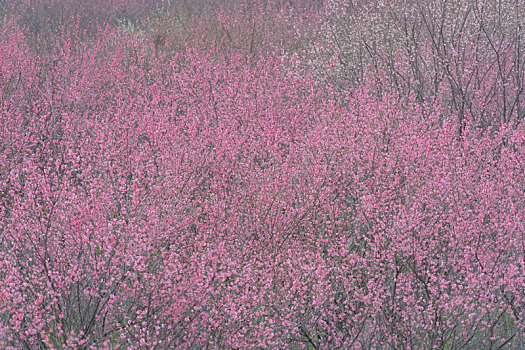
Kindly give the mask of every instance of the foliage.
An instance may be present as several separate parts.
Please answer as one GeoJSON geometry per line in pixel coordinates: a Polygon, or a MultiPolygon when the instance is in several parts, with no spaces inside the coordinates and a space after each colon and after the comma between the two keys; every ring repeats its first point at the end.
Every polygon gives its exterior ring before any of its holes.
{"type": "MultiPolygon", "coordinates": [[[[168,349],[172,348],[291,349],[470,349],[523,348],[525,341],[525,129],[520,112],[521,91],[503,94],[524,83],[516,52],[504,57],[489,49],[480,60],[460,61],[486,75],[464,109],[452,102],[456,77],[444,79],[441,91],[430,84],[403,83],[389,65],[355,72],[346,46],[333,47],[327,28],[344,28],[353,4],[334,18],[333,1],[322,7],[310,3],[240,2],[231,7],[219,3],[199,11],[187,4],[137,12],[147,20],[115,24],[109,16],[87,16],[84,8],[73,8],[54,29],[33,31],[19,4],[6,10],[0,33],[0,343],[2,349],[168,349]],[[510,114],[507,99],[518,101],[510,114]]],[[[379,57],[390,41],[401,53],[404,43],[399,37],[383,41],[374,30],[355,43],[364,51],[369,40],[375,40],[376,56],[362,53],[364,61],[379,57]]],[[[438,50],[430,45],[427,57],[403,67],[406,78],[421,66],[429,69],[409,79],[427,79],[447,65],[430,68],[425,64],[438,50]]],[[[440,8],[418,2],[394,2],[386,7],[431,11],[433,23],[441,23],[440,8]]],[[[371,7],[364,6],[361,18],[381,27],[388,23],[371,7]]],[[[507,33],[506,40],[523,40],[495,24],[496,33],[507,33]]],[[[488,40],[485,36],[467,50],[483,50],[488,40]]],[[[427,45],[423,35],[408,45],[427,45]]],[[[497,9],[484,4],[487,17],[497,9]]]]}

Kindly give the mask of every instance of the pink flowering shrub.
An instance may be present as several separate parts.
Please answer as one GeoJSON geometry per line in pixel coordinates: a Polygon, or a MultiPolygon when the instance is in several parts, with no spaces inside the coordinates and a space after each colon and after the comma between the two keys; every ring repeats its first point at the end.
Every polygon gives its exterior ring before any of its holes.
{"type": "Polygon", "coordinates": [[[395,92],[402,95],[413,93],[417,102],[439,103],[448,114],[457,114],[462,122],[469,115],[477,121],[486,125],[523,119],[525,115],[525,74],[523,25],[525,20],[525,1],[505,0],[483,1],[457,0],[414,1],[400,0],[382,1],[328,0],[323,13],[322,27],[318,32],[318,40],[311,40],[306,54],[308,65],[318,70],[321,75],[329,74],[333,83],[342,89],[375,77],[374,89],[378,94],[395,92]],[[335,59],[335,67],[329,68],[335,59]]]}
{"type": "Polygon", "coordinates": [[[525,128],[520,119],[502,120],[488,127],[473,115],[454,113],[437,101],[431,105],[413,94],[387,93],[377,96],[377,79],[390,79],[388,75],[371,76],[353,88],[338,89],[329,76],[299,70],[293,48],[271,49],[291,40],[294,8],[268,6],[283,29],[280,41],[272,43],[273,34],[253,27],[272,19],[265,15],[246,22],[226,10],[212,22],[194,15],[195,35],[185,30],[186,45],[173,44],[175,29],[160,43],[155,30],[136,33],[101,25],[89,34],[78,26],[64,26],[45,51],[35,49],[32,34],[15,19],[3,20],[0,35],[0,346],[5,349],[248,349],[470,349],[523,348],[525,341],[525,128]],[[237,49],[226,50],[228,35],[237,35],[237,49]],[[212,39],[205,37],[208,29],[218,35],[212,39]]]}

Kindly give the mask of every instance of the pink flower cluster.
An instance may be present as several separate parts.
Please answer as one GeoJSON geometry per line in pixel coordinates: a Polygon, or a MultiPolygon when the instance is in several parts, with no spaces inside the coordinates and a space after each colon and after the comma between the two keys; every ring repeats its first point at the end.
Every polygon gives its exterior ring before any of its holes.
{"type": "MultiPolygon", "coordinates": [[[[23,25],[6,17],[0,27],[0,349],[13,349],[475,349],[519,348],[525,345],[525,125],[519,118],[487,126],[471,115],[451,114],[447,106],[424,103],[415,96],[393,93],[377,94],[376,76],[353,88],[339,89],[326,77],[296,67],[289,55],[252,46],[270,42],[275,33],[246,36],[248,50],[228,50],[203,36],[188,42],[177,52],[149,37],[100,26],[93,34],[66,25],[42,51],[23,25]]],[[[219,23],[251,32],[239,16],[223,11],[219,23]]],[[[276,6],[276,20],[285,21],[284,11],[300,11],[276,6]]]]}

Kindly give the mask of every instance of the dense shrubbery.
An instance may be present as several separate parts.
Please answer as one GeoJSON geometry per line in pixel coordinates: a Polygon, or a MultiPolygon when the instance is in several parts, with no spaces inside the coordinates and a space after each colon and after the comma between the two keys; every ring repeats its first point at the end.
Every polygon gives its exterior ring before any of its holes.
{"type": "Polygon", "coordinates": [[[524,91],[525,71],[525,39],[523,33],[525,22],[525,1],[505,0],[490,1],[464,0],[449,1],[445,0],[426,1],[412,0],[373,1],[331,0],[328,4],[325,21],[318,40],[312,42],[313,52],[319,53],[316,65],[323,71],[327,70],[323,59],[338,57],[337,68],[331,71],[334,80],[343,88],[375,77],[375,89],[379,92],[395,92],[401,95],[413,93],[416,101],[430,103],[437,102],[451,114],[457,114],[462,122],[469,115],[482,125],[520,120],[525,117],[525,95],[524,91]]]}
{"type": "Polygon", "coordinates": [[[463,17],[442,15],[442,7],[415,2],[394,2],[381,18],[375,8],[348,2],[330,2],[322,8],[311,3],[221,4],[206,7],[161,4],[157,7],[110,7],[96,15],[71,0],[61,13],[41,2],[3,6],[0,49],[0,347],[6,349],[227,348],[290,349],[485,349],[524,348],[525,294],[525,134],[523,116],[522,18],[513,23],[493,18],[500,12],[512,17],[524,2],[499,2],[505,11],[474,1],[454,10],[464,15],[464,28],[448,24],[463,17]],[[28,22],[27,9],[40,20],[38,31],[28,22]],[[136,19],[115,21],[115,14],[129,11],[136,19]],[[487,22],[474,22],[481,5],[487,22]],[[38,6],[45,6],[55,16],[43,16],[38,6]],[[451,51],[457,41],[462,54],[451,51]]]}

